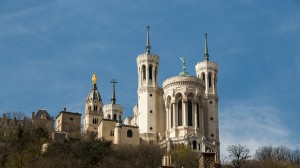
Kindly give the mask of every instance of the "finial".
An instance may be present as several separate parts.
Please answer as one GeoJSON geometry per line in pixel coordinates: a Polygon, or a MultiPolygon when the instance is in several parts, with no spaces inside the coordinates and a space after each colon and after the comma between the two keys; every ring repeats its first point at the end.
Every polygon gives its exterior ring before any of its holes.
{"type": "Polygon", "coordinates": [[[117,83],[114,78],[111,82],[113,87],[112,93],[112,97],[111,101],[113,102],[111,102],[114,106],[116,102],[115,93],[115,84],[117,83]]]}
{"type": "Polygon", "coordinates": [[[147,33],[146,46],[146,50],[149,55],[150,53],[150,48],[151,50],[150,43],[150,37],[149,36],[150,26],[149,25],[145,28],[147,28],[147,33]]]}
{"type": "Polygon", "coordinates": [[[180,58],[182,62],[182,71],[178,74],[181,76],[187,76],[188,74],[188,72],[186,72],[186,68],[185,63],[186,65],[185,57],[180,57],[180,58]]]}
{"type": "Polygon", "coordinates": [[[97,84],[97,80],[98,78],[95,72],[92,76],[92,81],[93,85],[96,85],[97,84]]]}
{"type": "Polygon", "coordinates": [[[209,61],[208,47],[207,41],[208,37],[208,34],[206,33],[204,34],[205,38],[205,52],[204,56],[205,60],[209,61]]]}

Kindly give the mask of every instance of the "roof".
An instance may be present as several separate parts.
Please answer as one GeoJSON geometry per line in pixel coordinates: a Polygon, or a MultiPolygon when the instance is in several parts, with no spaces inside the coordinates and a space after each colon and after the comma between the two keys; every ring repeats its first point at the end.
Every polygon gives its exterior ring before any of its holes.
{"type": "Polygon", "coordinates": [[[41,117],[44,113],[46,115],[46,119],[51,120],[53,120],[53,117],[50,116],[48,112],[44,109],[39,109],[37,113],[35,114],[34,119],[41,119],[41,117]]]}
{"type": "Polygon", "coordinates": [[[67,114],[76,115],[81,115],[79,116],[83,115],[77,112],[72,112],[63,111],[59,112],[59,113],[56,117],[55,119],[57,119],[60,114],[62,113],[63,115],[63,113],[67,114]]]}

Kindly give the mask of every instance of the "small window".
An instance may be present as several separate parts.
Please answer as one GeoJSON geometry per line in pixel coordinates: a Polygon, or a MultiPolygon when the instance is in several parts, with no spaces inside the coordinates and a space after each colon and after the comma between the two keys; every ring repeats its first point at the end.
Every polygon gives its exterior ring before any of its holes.
{"type": "Polygon", "coordinates": [[[152,94],[150,94],[150,97],[152,97],[152,94]]]}
{"type": "Polygon", "coordinates": [[[111,130],[110,132],[110,136],[114,136],[114,131],[111,130]]]}
{"type": "Polygon", "coordinates": [[[150,131],[151,130],[154,128],[150,127],[150,131]]]}
{"type": "Polygon", "coordinates": [[[211,134],[212,139],[214,136],[214,134],[211,134]]]}
{"type": "Polygon", "coordinates": [[[113,114],[113,120],[117,120],[117,114],[113,114]]]}
{"type": "Polygon", "coordinates": [[[127,137],[131,137],[129,138],[133,137],[133,133],[132,130],[128,130],[127,133],[127,137]]]}
{"type": "Polygon", "coordinates": [[[152,110],[150,110],[150,113],[152,113],[152,110]]]}
{"type": "Polygon", "coordinates": [[[212,120],[213,120],[213,117],[209,118],[212,120]]]}
{"type": "Polygon", "coordinates": [[[210,101],[210,105],[211,104],[214,102],[210,101]]]}

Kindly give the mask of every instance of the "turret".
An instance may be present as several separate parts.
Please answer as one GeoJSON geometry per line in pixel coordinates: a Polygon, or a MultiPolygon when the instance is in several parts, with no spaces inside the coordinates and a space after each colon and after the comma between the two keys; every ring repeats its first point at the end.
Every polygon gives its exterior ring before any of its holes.
{"type": "Polygon", "coordinates": [[[158,86],[158,77],[159,59],[158,55],[151,53],[150,41],[149,32],[151,27],[147,26],[146,45],[146,51],[144,54],[140,54],[137,58],[138,78],[138,113],[139,117],[138,121],[141,137],[145,140],[151,143],[157,140],[157,134],[164,128],[159,126],[163,120],[163,116],[160,116],[162,111],[161,107],[164,105],[158,103],[162,100],[162,90],[158,86]]]}
{"type": "Polygon", "coordinates": [[[103,117],[102,104],[102,100],[99,92],[97,88],[97,82],[98,78],[96,74],[93,74],[92,77],[92,88],[90,92],[87,97],[85,105],[84,122],[84,132],[91,131],[96,132],[99,124],[103,117]]]}
{"type": "Polygon", "coordinates": [[[204,125],[205,129],[205,136],[210,143],[216,142],[215,143],[215,152],[219,153],[220,152],[219,133],[218,112],[218,99],[217,84],[218,70],[218,66],[216,63],[212,62],[209,59],[208,46],[208,36],[206,32],[205,36],[205,40],[204,59],[202,62],[198,62],[195,67],[196,71],[197,77],[202,79],[205,83],[205,95],[204,100],[205,98],[204,115],[205,121],[204,125]]]}
{"type": "Polygon", "coordinates": [[[104,118],[107,119],[116,120],[120,120],[120,121],[122,120],[122,116],[123,108],[120,104],[116,104],[115,89],[115,84],[117,83],[114,78],[111,82],[112,84],[112,94],[111,103],[107,105],[104,105],[103,109],[104,113],[104,118]]]}

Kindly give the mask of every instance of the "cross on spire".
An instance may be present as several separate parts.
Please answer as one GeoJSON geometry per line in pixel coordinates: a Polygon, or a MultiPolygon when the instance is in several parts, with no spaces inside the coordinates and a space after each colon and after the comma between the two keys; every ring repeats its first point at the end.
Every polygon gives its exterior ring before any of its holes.
{"type": "Polygon", "coordinates": [[[150,37],[149,36],[150,26],[149,25],[145,28],[147,28],[147,32],[146,43],[146,50],[149,55],[150,53],[150,48],[151,50],[150,43],[150,37]]]}
{"type": "Polygon", "coordinates": [[[115,84],[117,83],[114,78],[111,82],[113,87],[112,90],[112,97],[111,101],[113,102],[111,102],[114,106],[116,102],[115,93],[115,84]]]}
{"type": "Polygon", "coordinates": [[[206,33],[204,34],[205,38],[205,50],[204,57],[206,61],[209,61],[208,46],[207,41],[208,38],[208,34],[206,33]]]}

